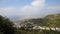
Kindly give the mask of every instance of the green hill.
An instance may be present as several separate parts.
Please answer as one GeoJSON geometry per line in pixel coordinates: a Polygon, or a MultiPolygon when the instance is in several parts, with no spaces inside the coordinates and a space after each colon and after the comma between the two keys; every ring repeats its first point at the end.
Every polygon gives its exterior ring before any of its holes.
{"type": "Polygon", "coordinates": [[[48,26],[53,27],[60,27],[60,14],[51,14],[53,15],[49,15],[43,18],[39,18],[33,19],[28,20],[27,22],[31,22],[38,25],[43,26],[45,26],[50,27],[48,26]]]}

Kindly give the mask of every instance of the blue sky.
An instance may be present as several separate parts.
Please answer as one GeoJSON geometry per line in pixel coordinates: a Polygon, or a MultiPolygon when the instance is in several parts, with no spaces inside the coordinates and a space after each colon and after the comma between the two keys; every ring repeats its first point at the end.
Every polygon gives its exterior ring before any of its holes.
{"type": "Polygon", "coordinates": [[[0,0],[0,7],[6,7],[10,6],[19,7],[24,6],[32,2],[34,0],[0,0]]]}
{"type": "Polygon", "coordinates": [[[11,17],[16,16],[14,17],[18,16],[22,16],[20,17],[25,16],[29,16],[40,17],[45,16],[49,14],[53,14],[60,13],[60,0],[0,0],[0,15],[11,17]]]}
{"type": "MultiPolygon", "coordinates": [[[[13,6],[11,7],[15,6],[13,7],[19,7],[23,6],[28,5],[32,2],[34,1],[32,0],[0,0],[0,7],[6,7],[13,6]]],[[[51,5],[49,6],[54,5],[60,5],[60,0],[44,0],[46,1],[45,4],[47,5],[51,5]]]]}

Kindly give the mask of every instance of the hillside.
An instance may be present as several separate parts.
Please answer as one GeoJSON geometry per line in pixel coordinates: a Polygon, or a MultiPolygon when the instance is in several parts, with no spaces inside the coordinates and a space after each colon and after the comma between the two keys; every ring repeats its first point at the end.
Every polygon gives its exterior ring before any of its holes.
{"type": "Polygon", "coordinates": [[[60,27],[60,14],[51,14],[53,15],[49,15],[43,18],[38,18],[30,20],[31,21],[38,25],[42,26],[46,26],[50,27],[48,26],[53,27],[60,27]]]}
{"type": "Polygon", "coordinates": [[[35,27],[35,25],[40,26],[45,26],[50,27],[48,26],[53,27],[60,27],[60,14],[51,14],[53,15],[49,15],[43,18],[30,18],[28,19],[26,18],[22,20],[17,20],[16,23],[18,25],[23,26],[27,24],[28,23],[33,24],[35,27]]]}
{"type": "Polygon", "coordinates": [[[50,20],[56,19],[60,19],[60,14],[54,14],[46,16],[47,19],[52,19],[50,20]]]}

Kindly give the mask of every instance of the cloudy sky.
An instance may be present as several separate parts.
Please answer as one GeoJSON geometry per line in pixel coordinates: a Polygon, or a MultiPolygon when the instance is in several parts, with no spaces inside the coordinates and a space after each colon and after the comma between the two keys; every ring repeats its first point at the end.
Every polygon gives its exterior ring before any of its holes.
{"type": "Polygon", "coordinates": [[[50,14],[60,13],[60,0],[0,0],[0,15],[11,17],[14,16],[31,16],[40,17],[50,14]]]}

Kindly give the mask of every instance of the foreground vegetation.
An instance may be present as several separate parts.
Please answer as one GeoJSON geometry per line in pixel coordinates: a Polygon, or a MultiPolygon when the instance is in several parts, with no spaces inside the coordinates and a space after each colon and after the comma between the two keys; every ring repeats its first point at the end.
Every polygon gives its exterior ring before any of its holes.
{"type": "MultiPolygon", "coordinates": [[[[0,34],[60,34],[60,31],[56,31],[55,29],[55,31],[51,30],[44,30],[36,29],[32,29],[33,28],[28,25],[28,27],[24,27],[18,28],[12,26],[14,25],[13,22],[11,22],[8,18],[1,16],[0,17],[0,34]],[[29,29],[30,27],[31,29],[29,29]]],[[[55,27],[60,27],[60,14],[57,15],[53,16],[55,15],[50,15],[43,18],[31,19],[26,22],[33,22],[34,24],[32,25],[37,24],[39,26],[41,26],[50,27],[48,28],[52,27],[57,28],[55,27]]]]}

